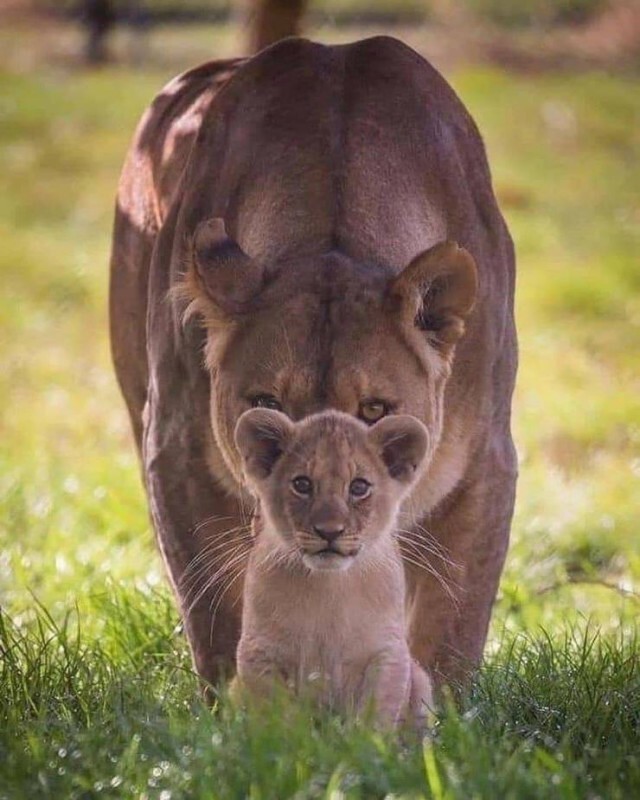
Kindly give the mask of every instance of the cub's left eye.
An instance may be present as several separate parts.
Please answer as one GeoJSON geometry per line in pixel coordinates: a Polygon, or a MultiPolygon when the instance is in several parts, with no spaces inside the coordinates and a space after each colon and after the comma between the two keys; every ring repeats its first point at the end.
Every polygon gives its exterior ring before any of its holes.
{"type": "Polygon", "coordinates": [[[351,483],[349,487],[349,493],[353,498],[362,499],[368,496],[371,491],[371,484],[367,480],[360,478],[356,478],[351,483]]]}
{"type": "Polygon", "coordinates": [[[311,495],[313,490],[313,483],[307,476],[298,476],[292,480],[291,484],[294,492],[299,495],[306,497],[311,495]]]}

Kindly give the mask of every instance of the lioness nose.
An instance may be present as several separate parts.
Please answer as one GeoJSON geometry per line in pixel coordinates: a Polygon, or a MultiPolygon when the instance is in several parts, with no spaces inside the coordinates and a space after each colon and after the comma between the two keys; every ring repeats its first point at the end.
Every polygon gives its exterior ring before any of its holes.
{"type": "Polygon", "coordinates": [[[324,524],[322,525],[313,525],[314,532],[321,538],[331,545],[344,531],[344,526],[336,524],[324,524]]]}

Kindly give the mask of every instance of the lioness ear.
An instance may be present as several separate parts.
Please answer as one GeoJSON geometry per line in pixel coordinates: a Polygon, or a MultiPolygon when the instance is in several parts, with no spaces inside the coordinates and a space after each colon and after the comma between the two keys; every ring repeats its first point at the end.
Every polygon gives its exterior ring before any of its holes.
{"type": "Polygon", "coordinates": [[[263,286],[264,272],[260,265],[243,252],[236,242],[227,236],[223,218],[216,217],[202,222],[196,227],[191,248],[196,292],[198,288],[214,306],[226,316],[232,316],[248,311],[251,302],[260,292],[263,286]]]}
{"type": "Polygon", "coordinates": [[[423,464],[429,448],[429,435],[425,426],[417,419],[408,415],[387,416],[370,428],[368,435],[381,456],[392,478],[402,483],[408,484],[412,482],[423,464]]]}
{"type": "Polygon", "coordinates": [[[447,241],[440,243],[416,256],[392,283],[392,293],[401,296],[403,305],[415,326],[426,332],[434,344],[445,347],[454,345],[465,331],[465,320],[472,310],[475,303],[477,292],[477,271],[474,259],[470,253],[453,242],[447,241]]]}
{"type": "Polygon", "coordinates": [[[235,442],[243,461],[244,469],[248,477],[258,480],[262,480],[269,477],[277,461],[284,451],[293,430],[294,425],[288,417],[280,412],[267,409],[252,409],[243,413],[237,423],[235,430],[235,442]]]}

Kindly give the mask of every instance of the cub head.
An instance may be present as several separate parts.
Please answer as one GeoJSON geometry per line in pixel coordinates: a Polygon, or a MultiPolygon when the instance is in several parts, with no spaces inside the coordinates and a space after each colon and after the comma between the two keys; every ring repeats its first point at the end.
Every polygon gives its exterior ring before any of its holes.
{"type": "Polygon", "coordinates": [[[235,440],[240,453],[246,478],[259,500],[265,520],[264,535],[275,537],[274,544],[281,550],[296,554],[312,570],[344,570],[357,558],[375,553],[376,547],[389,536],[402,500],[417,478],[429,455],[429,435],[424,425],[411,416],[391,416],[370,427],[339,411],[315,414],[295,424],[284,414],[272,410],[256,409],[242,414],[235,431],[235,440]]]}

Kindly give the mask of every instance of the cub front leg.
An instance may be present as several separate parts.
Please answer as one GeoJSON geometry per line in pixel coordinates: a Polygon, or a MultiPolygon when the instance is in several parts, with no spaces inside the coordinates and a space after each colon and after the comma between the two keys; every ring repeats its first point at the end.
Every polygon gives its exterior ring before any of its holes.
{"type": "Polygon", "coordinates": [[[237,675],[232,683],[231,692],[234,699],[247,695],[257,699],[268,698],[279,688],[285,688],[285,676],[281,667],[269,654],[264,648],[241,639],[237,653],[237,675]]]}
{"type": "Polygon", "coordinates": [[[369,685],[370,691],[365,693],[362,704],[365,708],[373,701],[375,720],[383,727],[395,727],[401,720],[410,697],[411,669],[411,659],[406,642],[403,646],[398,646],[381,654],[370,664],[371,678],[369,685]]]}
{"type": "Polygon", "coordinates": [[[415,727],[420,730],[424,729],[428,723],[429,716],[434,707],[433,698],[432,682],[428,675],[416,660],[412,658],[410,670],[410,688],[407,712],[407,720],[415,727]]]}

